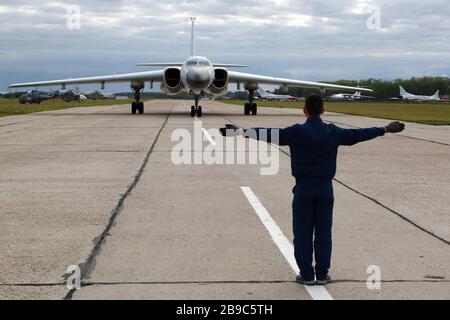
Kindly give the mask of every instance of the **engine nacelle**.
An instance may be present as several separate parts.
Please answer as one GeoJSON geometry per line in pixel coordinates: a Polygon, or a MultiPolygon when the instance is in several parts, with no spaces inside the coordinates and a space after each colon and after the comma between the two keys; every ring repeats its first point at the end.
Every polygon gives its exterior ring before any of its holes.
{"type": "Polygon", "coordinates": [[[254,91],[258,89],[258,84],[256,83],[249,83],[251,82],[245,84],[245,89],[248,91],[254,91]]]}
{"type": "Polygon", "coordinates": [[[140,91],[140,90],[144,89],[145,85],[145,83],[141,81],[136,80],[131,82],[131,88],[134,90],[140,91]]]}
{"type": "Polygon", "coordinates": [[[208,92],[214,95],[225,95],[228,91],[228,85],[229,79],[227,70],[223,68],[215,68],[214,71],[214,80],[212,84],[208,89],[208,92]]]}
{"type": "Polygon", "coordinates": [[[164,72],[163,84],[162,82],[161,87],[162,92],[163,92],[168,95],[174,95],[178,94],[183,91],[184,87],[183,83],[181,79],[181,70],[178,68],[167,68],[164,72]]]}

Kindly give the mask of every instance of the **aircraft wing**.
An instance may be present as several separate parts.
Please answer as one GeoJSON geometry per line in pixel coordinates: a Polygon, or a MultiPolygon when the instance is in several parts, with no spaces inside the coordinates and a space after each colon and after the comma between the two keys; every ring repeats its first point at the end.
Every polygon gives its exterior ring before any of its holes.
{"type": "Polygon", "coordinates": [[[163,81],[164,70],[158,70],[156,71],[140,72],[136,73],[120,74],[103,76],[80,78],[72,78],[57,80],[25,83],[13,84],[8,87],[12,88],[39,87],[62,85],[62,86],[69,85],[75,85],[90,84],[101,83],[99,84],[108,83],[130,82],[133,81],[163,81]]]}
{"type": "Polygon", "coordinates": [[[315,82],[287,79],[272,77],[243,73],[233,71],[229,71],[229,81],[235,83],[259,84],[276,85],[284,85],[288,87],[315,88],[319,89],[336,90],[350,90],[355,91],[355,90],[367,92],[374,92],[371,89],[355,87],[338,85],[315,82]]]}

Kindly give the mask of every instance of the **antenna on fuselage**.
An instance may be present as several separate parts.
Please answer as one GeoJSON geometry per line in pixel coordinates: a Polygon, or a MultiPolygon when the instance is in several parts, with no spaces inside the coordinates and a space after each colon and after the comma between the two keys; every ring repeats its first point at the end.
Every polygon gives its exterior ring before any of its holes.
{"type": "Polygon", "coordinates": [[[195,27],[195,23],[196,19],[195,17],[191,17],[192,28],[191,31],[191,57],[194,57],[195,55],[195,33],[194,35],[195,27]]]}

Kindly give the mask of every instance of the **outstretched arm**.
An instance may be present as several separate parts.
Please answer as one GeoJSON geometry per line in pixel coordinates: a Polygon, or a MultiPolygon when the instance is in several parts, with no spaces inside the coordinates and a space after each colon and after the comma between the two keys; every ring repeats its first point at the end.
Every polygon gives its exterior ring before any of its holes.
{"type": "Polygon", "coordinates": [[[344,129],[337,127],[337,132],[338,144],[341,145],[351,146],[361,142],[368,141],[384,135],[387,133],[397,133],[402,132],[405,128],[405,124],[398,122],[394,122],[385,127],[376,128],[354,129],[344,129]]]}

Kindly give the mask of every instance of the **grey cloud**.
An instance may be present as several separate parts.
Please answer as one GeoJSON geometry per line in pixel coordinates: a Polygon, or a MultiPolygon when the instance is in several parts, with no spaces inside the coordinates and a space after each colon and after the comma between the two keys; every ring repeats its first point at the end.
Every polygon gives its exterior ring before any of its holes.
{"type": "Polygon", "coordinates": [[[138,71],[135,63],[140,62],[184,60],[189,53],[189,17],[195,14],[198,18],[197,42],[198,53],[209,57],[215,61],[249,64],[251,72],[313,80],[358,79],[372,77],[391,78],[449,74],[450,43],[450,5],[447,0],[414,1],[360,0],[329,1],[325,0],[281,1],[259,0],[225,1],[175,1],[116,0],[110,1],[59,1],[11,0],[0,2],[0,92],[10,83],[15,82],[138,71]],[[79,5],[82,11],[82,30],[71,31],[66,28],[66,11],[64,5],[79,5]],[[383,31],[367,30],[366,23],[369,13],[359,10],[371,4],[380,6],[383,31]]]}

